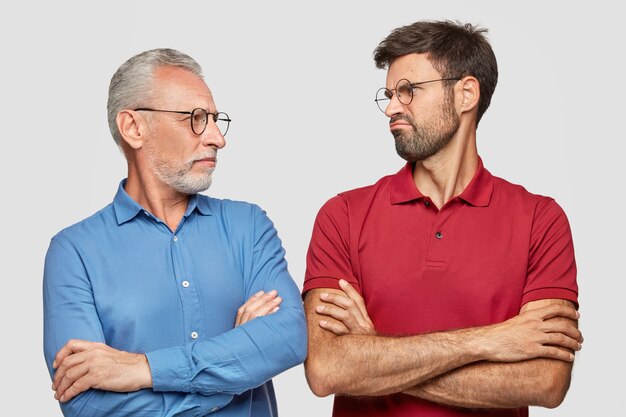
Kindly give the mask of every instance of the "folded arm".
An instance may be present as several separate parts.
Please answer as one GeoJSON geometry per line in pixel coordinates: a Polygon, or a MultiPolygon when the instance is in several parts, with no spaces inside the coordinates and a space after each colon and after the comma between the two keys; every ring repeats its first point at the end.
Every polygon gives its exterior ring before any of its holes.
{"type": "MultiPolygon", "coordinates": [[[[338,310],[358,310],[357,302],[347,303],[351,306],[346,306],[344,292],[331,289],[316,289],[308,292],[305,303],[309,332],[309,355],[305,364],[307,379],[311,388],[316,395],[323,396],[335,393],[351,395],[381,395],[402,392],[431,379],[463,366],[480,361],[515,362],[540,357],[548,357],[569,361],[573,359],[573,355],[551,345],[562,345],[576,350],[578,344],[576,332],[548,319],[561,315],[574,319],[578,316],[575,310],[557,304],[541,309],[534,310],[503,323],[497,325],[404,337],[389,337],[363,333],[339,332],[346,315],[338,310]],[[526,341],[522,345],[519,340],[526,341]]],[[[351,323],[362,323],[364,320],[355,320],[351,323]]]]}
{"type": "MultiPolygon", "coordinates": [[[[479,408],[514,408],[532,405],[552,408],[556,407],[562,402],[569,387],[573,363],[554,359],[539,358],[515,363],[500,363],[482,362],[462,367],[404,391],[407,394],[431,401],[458,407],[479,408]]],[[[520,311],[521,313],[552,304],[560,304],[574,308],[573,303],[567,300],[547,299],[527,303],[520,311]]],[[[576,320],[556,316],[549,321],[577,326],[576,320]]]]}
{"type": "Polygon", "coordinates": [[[67,396],[62,407],[66,415],[83,415],[85,409],[91,407],[100,411],[113,410],[122,411],[128,403],[140,406],[129,410],[130,415],[138,409],[167,406],[168,413],[176,411],[176,406],[187,407],[178,411],[199,407],[203,411],[227,405],[233,396],[260,385],[279,373],[303,361],[306,354],[306,330],[301,298],[297,287],[288,273],[283,249],[271,221],[258,209],[255,218],[254,240],[248,267],[245,272],[247,277],[246,292],[251,294],[274,289],[280,296],[280,309],[268,308],[265,316],[243,309],[236,314],[239,326],[216,337],[138,355],[113,349],[107,346],[95,305],[88,276],[75,250],[54,240],[47,256],[44,284],[45,324],[45,354],[51,375],[55,373],[53,363],[55,356],[71,338],[98,343],[90,344],[74,340],[54,365],[64,372],[54,384],[68,389],[85,374],[85,366],[66,372],[79,364],[86,354],[105,377],[92,379],[93,383],[79,385],[73,393],[89,391],[72,399],[67,396]],[[142,397],[143,401],[129,401],[128,396],[142,397]],[[114,358],[124,358],[128,366],[120,368],[121,361],[114,358]],[[151,382],[144,376],[148,364],[151,382]],[[97,386],[106,391],[91,390],[97,386]],[[118,393],[138,390],[128,394],[118,393]]]}

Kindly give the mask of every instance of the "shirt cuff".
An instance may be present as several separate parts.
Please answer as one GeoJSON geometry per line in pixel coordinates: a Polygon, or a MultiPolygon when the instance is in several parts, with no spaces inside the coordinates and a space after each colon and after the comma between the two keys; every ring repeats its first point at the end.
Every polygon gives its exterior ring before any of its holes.
{"type": "Polygon", "coordinates": [[[520,305],[522,306],[529,302],[534,301],[545,299],[564,299],[573,302],[578,309],[578,300],[577,293],[571,289],[563,288],[541,288],[539,289],[531,290],[523,295],[522,300],[520,305]]]}
{"type": "Polygon", "coordinates": [[[190,388],[189,367],[187,363],[187,358],[183,347],[174,347],[146,353],[146,356],[149,364],[152,377],[153,391],[164,391],[191,392],[190,388]]]}

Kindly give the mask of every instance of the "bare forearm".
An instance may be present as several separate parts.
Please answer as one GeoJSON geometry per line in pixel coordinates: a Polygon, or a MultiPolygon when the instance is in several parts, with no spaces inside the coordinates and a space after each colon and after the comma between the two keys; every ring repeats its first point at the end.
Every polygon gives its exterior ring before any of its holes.
{"type": "MultiPolygon", "coordinates": [[[[478,408],[511,408],[535,405],[553,408],[561,403],[569,387],[571,375],[572,363],[554,359],[541,358],[511,363],[498,363],[486,362],[471,364],[435,378],[408,390],[405,393],[436,402],[459,407],[478,408]]],[[[574,307],[570,301],[552,299],[532,302],[522,308],[522,312],[553,304],[558,304],[574,307]]],[[[559,317],[548,319],[546,323],[568,323],[577,328],[577,321],[559,317]]],[[[571,350],[563,349],[564,352],[575,353],[571,350]]]]}
{"type": "Polygon", "coordinates": [[[558,359],[562,361],[572,361],[574,356],[560,347],[578,350],[580,334],[576,328],[559,323],[549,323],[550,319],[560,314],[566,317],[577,318],[577,312],[570,307],[553,305],[527,312],[502,323],[484,327],[403,337],[388,337],[366,334],[347,334],[337,329],[326,320],[346,319],[345,315],[330,313],[324,316],[319,315],[318,300],[322,299],[332,301],[328,292],[337,290],[313,290],[308,293],[305,302],[309,336],[309,354],[305,366],[308,382],[315,395],[324,396],[334,393],[372,396],[401,392],[449,371],[480,360],[513,363],[539,357],[558,359]]]}
{"type": "Polygon", "coordinates": [[[483,362],[468,365],[431,379],[417,386],[404,391],[404,393],[435,402],[452,406],[467,408],[514,408],[535,405],[554,408],[561,402],[569,384],[569,376],[572,364],[552,359],[534,359],[527,361],[512,363],[497,363],[483,362]]]}
{"type": "Polygon", "coordinates": [[[321,328],[318,320],[326,318],[315,313],[315,302],[310,302],[320,296],[314,290],[308,294],[305,304],[307,313],[309,337],[309,355],[305,364],[305,368],[309,384],[316,395],[323,396],[335,393],[350,395],[383,395],[402,391],[450,370],[483,359],[484,345],[484,329],[469,329],[403,337],[389,337],[374,335],[348,335],[338,336],[321,328]]]}
{"type": "Polygon", "coordinates": [[[407,337],[349,336],[334,337],[322,346],[313,349],[312,355],[305,364],[309,375],[317,372],[314,378],[320,380],[317,395],[336,393],[351,395],[383,395],[398,392],[451,370],[480,359],[479,348],[467,331],[450,332],[407,337]],[[323,366],[327,373],[314,370],[316,358],[325,362],[323,366]]]}

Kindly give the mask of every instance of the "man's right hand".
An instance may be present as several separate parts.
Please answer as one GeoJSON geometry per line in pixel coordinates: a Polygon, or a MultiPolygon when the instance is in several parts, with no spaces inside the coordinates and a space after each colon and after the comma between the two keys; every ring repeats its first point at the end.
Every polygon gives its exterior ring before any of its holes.
{"type": "Polygon", "coordinates": [[[526,311],[504,322],[484,327],[484,334],[482,346],[487,360],[497,362],[515,362],[542,357],[556,359],[568,362],[572,362],[575,358],[573,352],[580,350],[583,339],[582,334],[574,324],[580,315],[574,308],[560,304],[551,304],[544,307],[526,311]],[[573,322],[563,320],[550,320],[557,317],[567,318],[573,322]]]}
{"type": "Polygon", "coordinates": [[[255,318],[271,314],[279,310],[279,306],[283,299],[278,294],[276,290],[272,290],[268,292],[259,291],[248,299],[237,311],[235,326],[236,327],[245,323],[255,318]]]}

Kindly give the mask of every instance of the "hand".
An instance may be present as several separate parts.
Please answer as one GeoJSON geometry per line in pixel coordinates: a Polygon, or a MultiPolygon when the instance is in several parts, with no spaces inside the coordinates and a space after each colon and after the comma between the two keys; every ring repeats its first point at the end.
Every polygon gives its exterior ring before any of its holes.
{"type": "Polygon", "coordinates": [[[82,340],[70,340],[57,354],[53,363],[53,367],[56,371],[53,382],[52,389],[56,391],[55,398],[62,402],[68,401],[77,395],[91,388],[119,392],[129,392],[152,386],[152,379],[148,362],[145,355],[121,351],[110,347],[102,343],[91,342],[82,340]]]}
{"type": "Polygon", "coordinates": [[[317,314],[328,316],[337,321],[321,320],[319,323],[322,328],[338,335],[375,335],[376,333],[374,326],[368,315],[363,298],[347,281],[341,279],[338,284],[344,293],[321,293],[320,298],[325,304],[317,305],[316,310],[317,314]]]}
{"type": "Polygon", "coordinates": [[[245,323],[255,318],[271,314],[279,310],[279,306],[283,299],[278,294],[276,290],[272,290],[267,293],[260,291],[249,298],[237,311],[235,326],[236,327],[245,323]]]}
{"type": "Polygon", "coordinates": [[[487,359],[492,361],[507,362],[514,362],[541,357],[556,359],[569,362],[574,361],[573,351],[581,350],[582,335],[573,322],[566,320],[552,320],[559,317],[576,321],[580,315],[574,308],[560,304],[551,304],[544,307],[526,311],[504,322],[483,328],[488,332],[482,347],[487,350],[487,359]]]}

